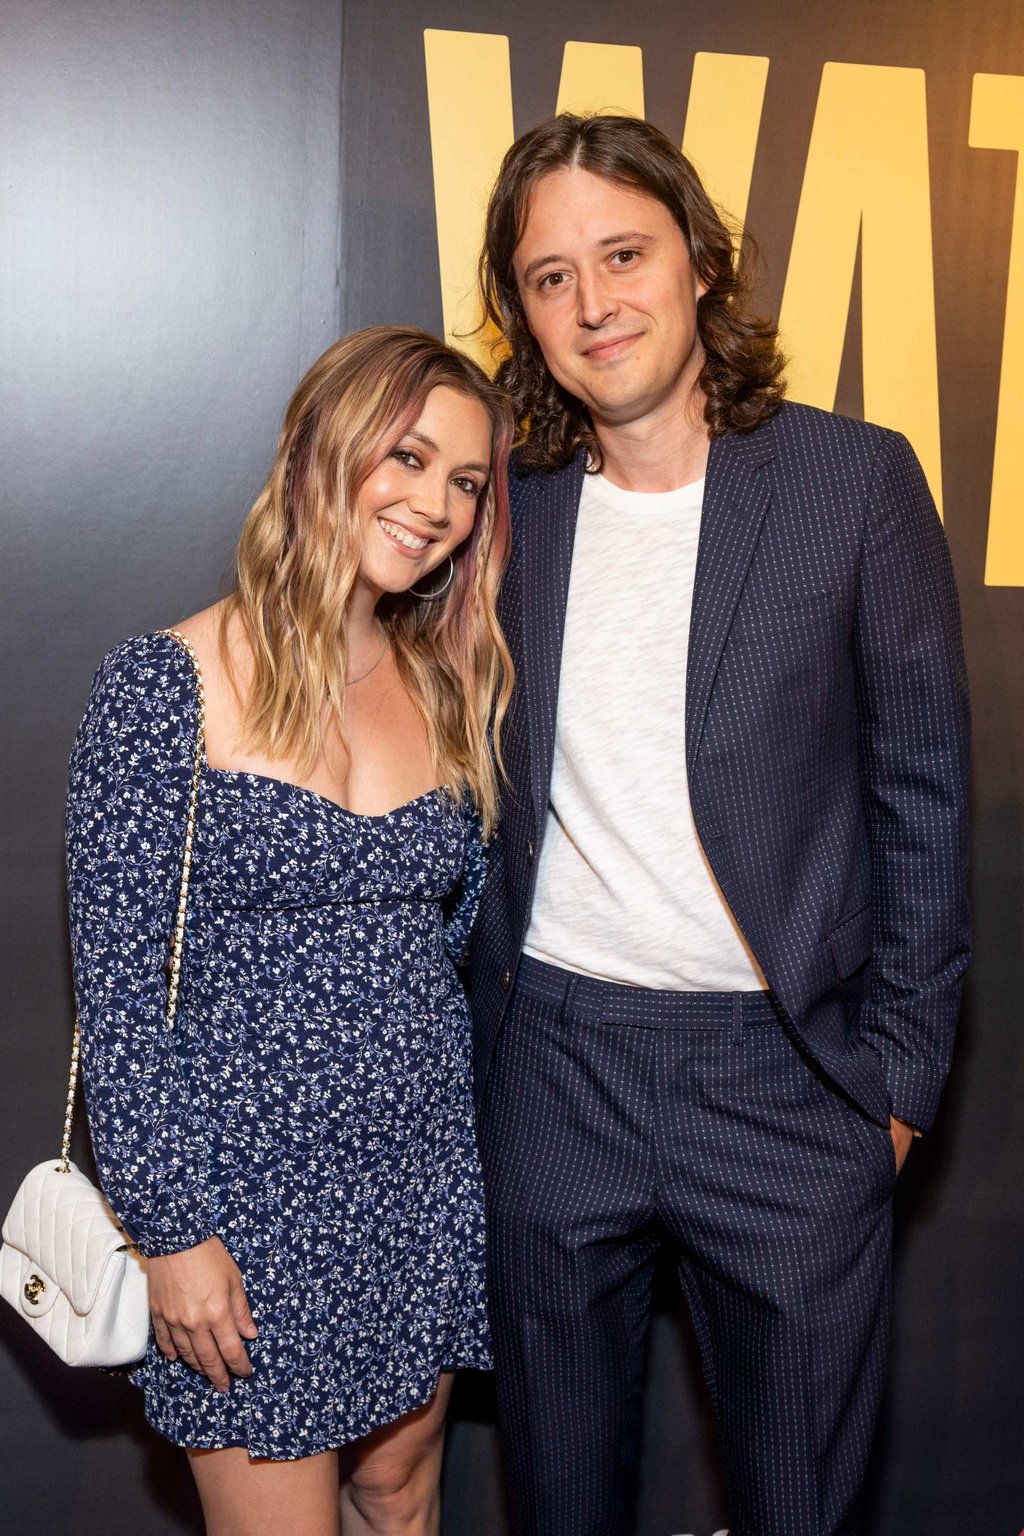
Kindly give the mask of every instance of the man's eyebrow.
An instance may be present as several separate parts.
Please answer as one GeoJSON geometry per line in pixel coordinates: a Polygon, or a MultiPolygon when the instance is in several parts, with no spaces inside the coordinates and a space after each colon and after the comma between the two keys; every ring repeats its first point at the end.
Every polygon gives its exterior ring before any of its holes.
{"type": "Polygon", "coordinates": [[[528,264],[523,273],[522,281],[526,282],[540,269],[552,263],[560,262],[565,259],[556,254],[549,254],[535,259],[528,264]]]}
{"type": "MultiPolygon", "coordinates": [[[[440,452],[437,444],[427,435],[411,428],[404,436],[420,443],[430,451],[436,454],[440,452]]],[[[478,471],[486,477],[490,472],[490,466],[474,461],[460,467],[464,469],[478,471]]]]}
{"type": "MultiPolygon", "coordinates": [[[[626,242],[638,244],[651,244],[654,238],[652,235],[638,230],[628,230],[603,237],[596,243],[601,249],[626,242]]],[[[549,254],[534,259],[525,268],[521,280],[525,283],[541,269],[547,265],[560,262],[567,259],[557,254],[549,254]]]]}
{"type": "Polygon", "coordinates": [[[655,237],[640,230],[628,230],[604,237],[598,243],[600,247],[605,247],[626,242],[650,244],[655,237]]]}

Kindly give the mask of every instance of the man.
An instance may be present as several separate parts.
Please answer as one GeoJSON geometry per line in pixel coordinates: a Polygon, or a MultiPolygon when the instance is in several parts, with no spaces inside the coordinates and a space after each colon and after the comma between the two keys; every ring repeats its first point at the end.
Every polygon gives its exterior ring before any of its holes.
{"type": "Polygon", "coordinates": [[[964,887],[967,702],[955,588],[942,531],[915,455],[899,434],[783,402],[774,328],[751,317],[728,234],[689,164],[655,128],[636,119],[559,117],[520,139],[507,155],[490,203],[482,271],[488,311],[511,347],[502,370],[526,433],[513,483],[514,547],[502,607],[519,683],[502,733],[509,785],[477,926],[472,959],[481,1148],[489,1200],[491,1293],[501,1415],[517,1531],[534,1536],[618,1536],[628,1530],[638,1454],[643,1356],[655,1251],[670,1245],[693,1316],[717,1416],[736,1536],[850,1536],[877,1411],[886,1355],[892,1184],[914,1134],[930,1127],[947,1069],[968,945],[964,887]]]}

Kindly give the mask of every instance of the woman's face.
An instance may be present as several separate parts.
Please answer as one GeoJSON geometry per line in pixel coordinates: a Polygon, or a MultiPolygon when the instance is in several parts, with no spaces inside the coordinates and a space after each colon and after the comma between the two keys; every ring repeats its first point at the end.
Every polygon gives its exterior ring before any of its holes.
{"type": "Polygon", "coordinates": [[[491,422],[481,401],[443,385],[429,392],[420,416],[380,465],[365,480],[358,493],[355,509],[363,540],[358,582],[378,597],[385,593],[400,593],[415,584],[430,585],[424,579],[468,537],[488,478],[491,452],[491,422]]]}

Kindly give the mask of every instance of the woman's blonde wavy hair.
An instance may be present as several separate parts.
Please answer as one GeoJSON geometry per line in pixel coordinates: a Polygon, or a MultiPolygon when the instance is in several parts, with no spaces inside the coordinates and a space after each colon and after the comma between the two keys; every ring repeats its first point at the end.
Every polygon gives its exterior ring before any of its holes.
{"type": "Polygon", "coordinates": [[[469,792],[488,836],[497,818],[497,784],[489,737],[493,726],[494,756],[501,767],[500,729],[513,684],[513,667],[496,614],[497,595],[509,545],[507,463],[514,432],[513,412],[507,398],[474,362],[419,329],[378,325],[338,340],[307,372],[288,405],[274,462],[264,487],[246,518],[238,545],[236,587],[224,606],[221,648],[227,662],[227,625],[234,614],[241,620],[252,650],[253,666],[242,736],[242,747],[298,763],[305,771],[320,757],[332,717],[344,739],[347,610],[361,559],[360,529],[353,512],[359,488],[418,419],[430,391],[442,385],[481,402],[490,417],[492,432],[491,470],[469,538],[453,553],[454,573],[444,596],[425,601],[407,593],[385,595],[376,614],[389,640],[400,676],[423,716],[438,778],[460,793],[469,792]]]}

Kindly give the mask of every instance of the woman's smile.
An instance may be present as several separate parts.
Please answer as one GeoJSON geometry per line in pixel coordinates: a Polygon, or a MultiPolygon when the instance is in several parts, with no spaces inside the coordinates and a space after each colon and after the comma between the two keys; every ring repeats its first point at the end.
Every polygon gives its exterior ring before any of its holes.
{"type": "Polygon", "coordinates": [[[416,556],[437,540],[434,536],[416,535],[403,525],[379,516],[377,522],[391,544],[397,545],[401,553],[416,556]]]}

